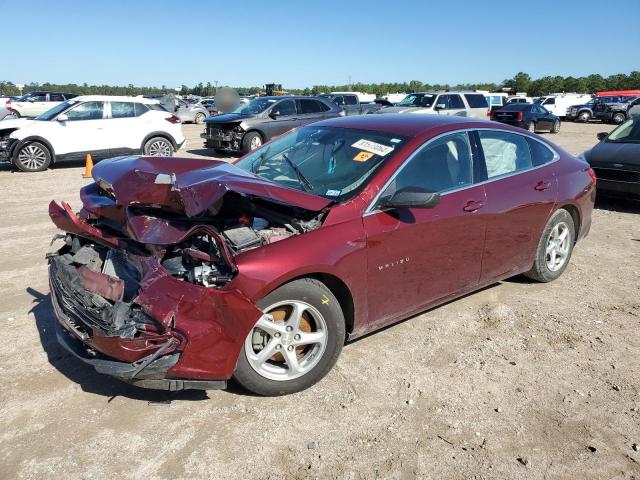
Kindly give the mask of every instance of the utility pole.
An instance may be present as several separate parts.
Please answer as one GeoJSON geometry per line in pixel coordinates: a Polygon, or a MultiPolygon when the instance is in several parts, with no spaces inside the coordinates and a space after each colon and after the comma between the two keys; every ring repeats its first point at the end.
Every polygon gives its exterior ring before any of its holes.
{"type": "Polygon", "coordinates": [[[351,75],[348,76],[348,81],[349,91],[353,90],[352,89],[351,80],[351,75]]]}
{"type": "Polygon", "coordinates": [[[215,92],[217,95],[217,90],[219,81],[218,80],[214,80],[215,88],[215,92]]]}

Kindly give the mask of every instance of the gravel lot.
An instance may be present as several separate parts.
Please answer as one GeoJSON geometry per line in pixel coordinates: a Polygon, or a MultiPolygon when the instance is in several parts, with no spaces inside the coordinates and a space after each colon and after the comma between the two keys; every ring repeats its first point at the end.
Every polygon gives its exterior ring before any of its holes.
{"type": "MultiPolygon", "coordinates": [[[[0,478],[346,478],[521,479],[558,478],[585,479],[640,478],[640,281],[640,204],[598,200],[590,236],[577,246],[569,268],[557,282],[541,285],[515,277],[347,345],[335,369],[315,388],[283,398],[255,398],[240,390],[168,393],[138,389],[99,375],[66,355],[55,342],[44,255],[56,230],[46,214],[49,199],[67,200],[79,208],[78,189],[88,181],[81,178],[82,166],[63,167],[36,174],[21,174],[1,165],[0,322],[5,338],[0,354],[0,478]]],[[[553,140],[575,154],[594,144],[596,133],[612,127],[566,123],[553,140]]],[[[198,135],[203,127],[188,125],[183,127],[189,140],[185,155],[204,155],[198,135]]]]}

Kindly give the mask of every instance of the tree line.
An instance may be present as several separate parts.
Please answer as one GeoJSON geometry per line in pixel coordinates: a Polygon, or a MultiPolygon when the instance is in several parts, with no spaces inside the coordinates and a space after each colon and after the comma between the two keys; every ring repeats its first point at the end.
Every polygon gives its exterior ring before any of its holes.
{"type": "MultiPolygon", "coordinates": [[[[382,96],[388,93],[407,93],[421,91],[456,89],[498,91],[508,88],[513,92],[527,92],[529,96],[539,96],[559,92],[569,92],[592,93],[597,91],[610,90],[640,89],[640,71],[633,71],[629,74],[617,74],[604,77],[598,74],[579,77],[547,76],[534,79],[527,73],[519,72],[512,78],[499,83],[439,84],[430,84],[418,80],[396,83],[360,83],[337,85],[316,85],[302,89],[286,89],[289,93],[307,95],[312,95],[334,91],[358,91],[382,96]]],[[[41,84],[33,82],[24,86],[23,93],[35,90],[56,91],[79,94],[131,95],[176,93],[175,89],[164,85],[160,87],[150,86],[135,86],[131,84],[126,86],[62,84],[45,83],[41,84]]],[[[183,84],[178,94],[185,95],[211,96],[215,94],[217,87],[208,82],[201,82],[191,88],[183,84]]],[[[0,95],[17,95],[21,93],[14,83],[7,81],[0,81],[0,95]]],[[[247,94],[256,94],[264,92],[262,85],[251,87],[233,87],[239,92],[247,94]]]]}

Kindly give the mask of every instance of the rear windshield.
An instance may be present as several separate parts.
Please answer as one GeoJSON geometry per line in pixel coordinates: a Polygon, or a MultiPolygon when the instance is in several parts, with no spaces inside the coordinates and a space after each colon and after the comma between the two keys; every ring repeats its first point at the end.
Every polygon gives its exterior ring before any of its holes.
{"type": "Polygon", "coordinates": [[[622,124],[609,134],[605,141],[609,143],[640,143],[640,117],[635,117],[622,124]]]}
{"type": "Polygon", "coordinates": [[[465,97],[468,103],[470,108],[488,108],[488,104],[487,100],[484,95],[480,94],[465,94],[465,97]]]}
{"type": "Polygon", "coordinates": [[[503,107],[502,110],[509,111],[528,111],[532,106],[532,104],[520,103],[512,103],[503,107]]]}

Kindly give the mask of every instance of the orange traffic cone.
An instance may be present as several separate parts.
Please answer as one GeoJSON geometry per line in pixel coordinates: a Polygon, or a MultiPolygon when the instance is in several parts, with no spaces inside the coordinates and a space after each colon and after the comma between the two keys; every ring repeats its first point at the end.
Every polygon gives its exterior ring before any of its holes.
{"type": "Polygon", "coordinates": [[[83,178],[91,178],[92,174],[93,162],[91,154],[87,154],[86,156],[85,171],[83,175],[83,178]]]}

